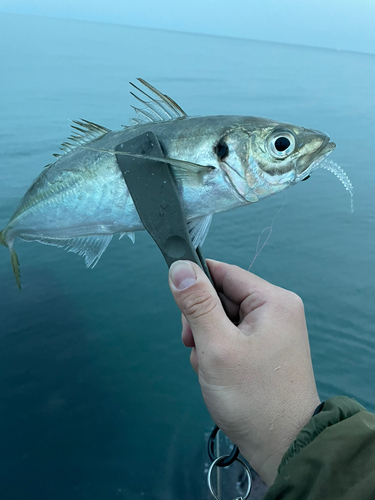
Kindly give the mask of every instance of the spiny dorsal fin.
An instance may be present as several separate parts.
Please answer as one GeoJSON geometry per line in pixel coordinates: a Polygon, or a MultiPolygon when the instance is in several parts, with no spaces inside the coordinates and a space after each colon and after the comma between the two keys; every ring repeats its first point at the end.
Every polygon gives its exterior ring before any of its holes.
{"type": "Polygon", "coordinates": [[[131,125],[143,124],[148,123],[172,120],[178,118],[186,117],[187,115],[177,103],[167,95],[163,94],[154,87],[144,80],[140,78],[137,80],[159,98],[158,100],[151,96],[131,82],[130,83],[136,90],[151,100],[146,101],[132,92],[129,92],[140,102],[147,107],[142,109],[132,106],[136,113],[136,117],[130,120],[131,125]]]}
{"type": "Polygon", "coordinates": [[[77,147],[87,144],[98,138],[102,137],[111,130],[104,127],[89,121],[82,119],[79,120],[73,120],[74,125],[70,126],[74,129],[74,133],[70,136],[66,142],[62,143],[60,149],[64,152],[61,154],[53,154],[58,159],[63,155],[73,150],[77,147]]]}

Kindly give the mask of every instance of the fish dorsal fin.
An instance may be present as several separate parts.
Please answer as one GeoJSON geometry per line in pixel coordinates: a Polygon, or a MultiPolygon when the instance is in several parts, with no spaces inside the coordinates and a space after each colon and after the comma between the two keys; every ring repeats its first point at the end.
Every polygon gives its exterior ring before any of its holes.
{"type": "Polygon", "coordinates": [[[132,106],[136,113],[136,117],[130,120],[130,124],[133,125],[172,120],[178,118],[182,118],[187,116],[180,106],[172,99],[168,95],[163,94],[154,87],[144,80],[138,77],[138,81],[156,96],[160,99],[156,99],[151,96],[131,82],[130,83],[136,90],[149,99],[149,101],[144,100],[139,96],[132,92],[131,93],[137,100],[146,107],[142,109],[132,106]]]}
{"type": "Polygon", "coordinates": [[[211,214],[206,216],[201,217],[188,221],[188,227],[193,246],[196,248],[197,246],[202,245],[208,233],[212,219],[213,215],[211,214]]]}
{"type": "Polygon", "coordinates": [[[78,120],[73,120],[74,125],[71,126],[74,131],[72,135],[68,137],[68,140],[62,144],[60,148],[63,152],[62,154],[54,154],[55,157],[58,158],[64,154],[68,153],[78,147],[89,143],[96,139],[100,138],[107,134],[110,130],[104,127],[89,121],[82,119],[78,120]]]}

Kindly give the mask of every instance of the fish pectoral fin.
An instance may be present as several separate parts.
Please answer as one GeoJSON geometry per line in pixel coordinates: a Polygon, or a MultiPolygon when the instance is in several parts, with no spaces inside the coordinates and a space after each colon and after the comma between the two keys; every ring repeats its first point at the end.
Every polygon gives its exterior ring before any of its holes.
{"type": "Polygon", "coordinates": [[[193,245],[195,248],[203,244],[209,230],[213,215],[214,214],[209,215],[194,219],[188,222],[188,226],[189,232],[193,245]]]}
{"type": "Polygon", "coordinates": [[[103,149],[88,145],[82,145],[82,148],[92,151],[108,153],[116,156],[118,155],[122,155],[134,158],[138,158],[147,159],[151,161],[166,163],[170,165],[173,169],[174,173],[176,177],[187,175],[194,173],[197,174],[202,175],[208,174],[213,172],[218,169],[211,165],[203,165],[196,163],[183,160],[166,157],[155,157],[148,155],[133,153],[124,151],[120,151],[111,149],[103,149]]]}
{"type": "Polygon", "coordinates": [[[182,160],[174,159],[165,157],[159,161],[162,161],[168,163],[172,169],[173,175],[177,183],[181,185],[188,184],[194,186],[201,187],[202,181],[203,176],[211,174],[217,169],[213,166],[207,165],[202,165],[182,160]]]}
{"type": "Polygon", "coordinates": [[[192,180],[192,174],[197,174],[198,176],[205,175],[211,173],[216,170],[216,167],[208,165],[202,165],[182,160],[175,159],[164,157],[161,161],[168,163],[172,168],[174,175],[177,179],[184,180],[192,180]]]}

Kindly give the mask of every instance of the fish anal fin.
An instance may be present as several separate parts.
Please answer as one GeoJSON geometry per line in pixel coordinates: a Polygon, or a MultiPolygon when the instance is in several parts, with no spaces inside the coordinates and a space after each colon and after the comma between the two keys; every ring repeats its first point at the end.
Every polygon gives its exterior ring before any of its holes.
{"type": "Polygon", "coordinates": [[[21,234],[20,237],[27,241],[37,241],[44,244],[63,248],[70,252],[76,253],[84,257],[86,266],[93,268],[97,263],[109,244],[114,234],[91,235],[72,238],[57,238],[44,236],[21,234]]]}
{"type": "Polygon", "coordinates": [[[88,268],[90,267],[93,268],[97,263],[109,244],[113,236],[112,234],[108,235],[97,235],[82,237],[74,238],[70,240],[64,245],[65,249],[69,252],[77,253],[85,258],[85,263],[88,268]]]}

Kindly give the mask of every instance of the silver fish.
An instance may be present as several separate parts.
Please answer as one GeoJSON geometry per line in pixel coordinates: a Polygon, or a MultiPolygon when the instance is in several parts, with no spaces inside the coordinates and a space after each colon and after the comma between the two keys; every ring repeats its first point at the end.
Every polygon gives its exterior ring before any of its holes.
{"type": "Polygon", "coordinates": [[[151,129],[158,137],[165,156],[165,162],[171,166],[183,204],[194,246],[202,244],[207,234],[213,214],[254,203],[305,179],[335,147],[328,136],[321,132],[257,117],[241,116],[222,116],[190,117],[171,99],[140,78],[139,80],[153,95],[153,97],[132,84],[142,97],[132,94],[145,108],[134,108],[136,114],[129,126],[115,132],[86,120],[75,121],[72,127],[75,131],[61,147],[62,154],[55,154],[57,161],[47,166],[29,188],[6,227],[0,234],[0,243],[9,248],[16,281],[20,288],[20,276],[18,259],[13,247],[15,238],[63,247],[84,256],[87,267],[95,266],[116,232],[121,237],[126,233],[134,242],[134,233],[144,229],[115,158],[115,146],[151,129]]]}

